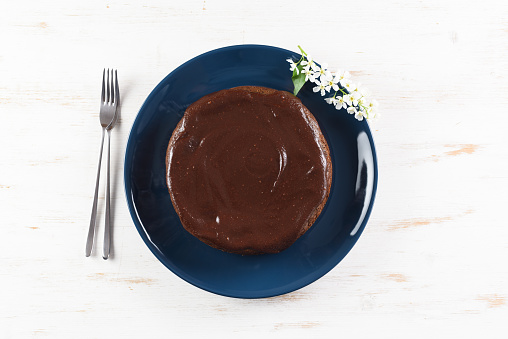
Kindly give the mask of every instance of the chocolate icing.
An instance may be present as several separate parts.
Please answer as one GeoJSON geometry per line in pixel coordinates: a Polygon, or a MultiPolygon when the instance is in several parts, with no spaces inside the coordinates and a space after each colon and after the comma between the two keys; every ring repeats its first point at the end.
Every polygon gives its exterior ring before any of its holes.
{"type": "Polygon", "coordinates": [[[230,252],[245,254],[275,253],[287,248],[311,226],[323,208],[329,193],[331,181],[331,164],[328,147],[314,118],[300,100],[289,93],[261,87],[243,86],[213,93],[202,98],[189,106],[173,133],[167,150],[167,182],[173,204],[185,229],[202,241],[214,247],[230,252]]]}

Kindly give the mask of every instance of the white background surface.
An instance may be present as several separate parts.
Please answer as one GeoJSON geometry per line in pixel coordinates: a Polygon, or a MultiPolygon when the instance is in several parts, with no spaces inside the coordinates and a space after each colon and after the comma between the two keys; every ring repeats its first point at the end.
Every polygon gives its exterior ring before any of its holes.
{"type": "MultiPolygon", "coordinates": [[[[275,337],[438,338],[504,338],[508,337],[508,224],[505,217],[507,205],[508,165],[506,114],[508,102],[508,3],[504,1],[299,1],[284,2],[272,1],[19,1],[0,3],[0,200],[2,215],[0,231],[0,338],[100,338],[184,337],[188,335],[212,337],[275,337]],[[260,300],[240,300],[213,295],[187,284],[160,264],[141,240],[128,213],[123,190],[123,158],[130,127],[146,96],[165,75],[188,59],[214,48],[243,43],[268,44],[296,51],[299,43],[320,62],[351,71],[355,80],[370,88],[381,104],[383,118],[372,127],[378,154],[380,175],[376,203],[367,228],[350,254],[331,272],[313,284],[288,295],[260,300]],[[114,226],[112,259],[104,261],[96,250],[91,258],[85,258],[84,249],[91,208],[100,138],[98,111],[102,67],[118,67],[123,101],[121,119],[113,131],[112,149],[114,226]]],[[[99,203],[102,236],[104,200],[99,203]]],[[[93,250],[102,248],[101,235],[93,250]]]]}

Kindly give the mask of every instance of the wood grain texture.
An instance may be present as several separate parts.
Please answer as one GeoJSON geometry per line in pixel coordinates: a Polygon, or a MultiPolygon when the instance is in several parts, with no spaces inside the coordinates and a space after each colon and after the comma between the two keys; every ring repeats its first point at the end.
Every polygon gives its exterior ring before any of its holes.
{"type": "MultiPolygon", "coordinates": [[[[282,2],[262,0],[253,2],[219,0],[163,1],[46,1],[26,0],[0,3],[0,200],[2,211],[0,266],[0,338],[124,338],[205,336],[227,338],[276,337],[317,338],[321,337],[392,338],[506,338],[508,334],[508,224],[505,217],[508,183],[508,133],[505,122],[508,103],[508,2],[491,0],[479,2],[450,1],[302,1],[282,2]],[[351,72],[355,80],[369,87],[382,106],[382,119],[372,127],[378,153],[380,178],[375,206],[366,230],[351,253],[325,277],[300,290],[284,296],[258,300],[240,300],[217,296],[200,290],[180,280],[156,260],[136,232],[125,204],[122,175],[123,157],[130,127],[143,101],[156,84],[174,68],[194,56],[218,47],[248,43],[266,44],[294,50],[299,43],[319,61],[351,72]],[[105,262],[95,250],[102,247],[100,235],[91,258],[85,258],[84,250],[92,200],[100,137],[98,118],[99,87],[102,67],[117,67],[123,100],[121,117],[112,134],[112,205],[114,217],[112,258],[105,262]]],[[[101,187],[98,219],[104,219],[104,191],[101,187]]]]}

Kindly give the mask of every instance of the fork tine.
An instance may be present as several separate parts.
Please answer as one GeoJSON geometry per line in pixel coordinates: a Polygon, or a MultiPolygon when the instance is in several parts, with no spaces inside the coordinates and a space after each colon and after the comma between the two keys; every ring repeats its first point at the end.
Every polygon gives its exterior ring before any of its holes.
{"type": "Polygon", "coordinates": [[[116,99],[115,103],[118,107],[119,104],[120,98],[119,90],[118,79],[117,70],[115,70],[115,99],[116,99]]]}
{"type": "Polygon", "coordinates": [[[114,82],[114,71],[115,70],[111,69],[111,104],[114,105],[115,103],[116,96],[114,82]]]}
{"type": "Polygon", "coordinates": [[[110,91],[110,94],[108,103],[111,104],[114,102],[114,95],[113,78],[113,73],[112,69],[109,69],[108,72],[108,87],[110,91]]]}
{"type": "Polygon", "coordinates": [[[106,95],[107,93],[106,98],[106,103],[109,103],[110,101],[110,72],[108,68],[107,73],[107,88],[106,95]]]}
{"type": "Polygon", "coordinates": [[[105,71],[107,70],[103,69],[103,73],[102,86],[101,99],[101,103],[104,103],[105,101],[105,71]]]}

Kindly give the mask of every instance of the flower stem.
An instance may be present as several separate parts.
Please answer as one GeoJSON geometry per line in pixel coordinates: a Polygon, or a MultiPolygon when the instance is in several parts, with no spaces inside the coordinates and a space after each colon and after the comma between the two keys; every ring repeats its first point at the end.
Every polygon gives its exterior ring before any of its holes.
{"type": "Polygon", "coordinates": [[[300,50],[302,54],[303,55],[307,56],[307,55],[303,49],[302,49],[300,45],[298,45],[298,47],[300,50]]]}

